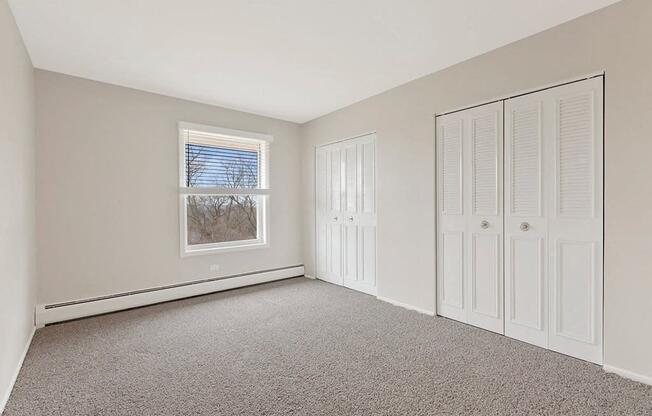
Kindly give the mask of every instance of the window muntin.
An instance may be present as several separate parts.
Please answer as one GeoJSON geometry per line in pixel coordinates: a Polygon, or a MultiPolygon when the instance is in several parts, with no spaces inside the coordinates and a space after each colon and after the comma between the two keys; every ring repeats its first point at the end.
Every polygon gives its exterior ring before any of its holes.
{"type": "Polygon", "coordinates": [[[269,193],[267,185],[267,156],[270,139],[251,138],[262,135],[254,133],[236,132],[219,128],[193,125],[189,128],[180,123],[180,150],[182,154],[180,177],[182,255],[211,252],[225,249],[246,248],[265,246],[267,242],[266,224],[267,200],[269,193]]]}

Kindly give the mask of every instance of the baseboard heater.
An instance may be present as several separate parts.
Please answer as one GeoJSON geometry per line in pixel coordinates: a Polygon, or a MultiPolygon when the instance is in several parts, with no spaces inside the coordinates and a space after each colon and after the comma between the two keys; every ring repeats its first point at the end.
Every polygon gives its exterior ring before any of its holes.
{"type": "Polygon", "coordinates": [[[35,313],[35,322],[38,328],[54,323],[149,305],[232,289],[304,275],[304,265],[294,265],[285,267],[249,272],[194,281],[103,296],[73,301],[42,305],[37,305],[35,313]]]}

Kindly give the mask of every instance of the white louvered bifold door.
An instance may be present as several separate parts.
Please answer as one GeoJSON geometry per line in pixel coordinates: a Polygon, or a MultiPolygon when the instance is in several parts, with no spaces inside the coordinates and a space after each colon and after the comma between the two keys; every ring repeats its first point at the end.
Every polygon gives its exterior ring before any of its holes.
{"type": "Polygon", "coordinates": [[[591,79],[522,96],[505,102],[505,156],[506,160],[505,189],[506,212],[505,219],[505,335],[573,356],[598,363],[602,363],[602,292],[603,186],[602,77],[591,79]]]}
{"type": "Polygon", "coordinates": [[[544,198],[545,192],[544,187],[550,182],[543,179],[550,174],[546,170],[544,152],[544,135],[550,133],[544,130],[543,120],[545,97],[540,94],[530,94],[505,102],[505,109],[505,266],[505,335],[544,347],[546,346],[547,321],[547,260],[547,210],[544,198]]]}
{"type": "Polygon", "coordinates": [[[467,222],[468,240],[467,259],[468,283],[466,293],[469,300],[468,321],[472,325],[503,334],[503,321],[503,196],[502,192],[503,178],[503,103],[499,102],[467,110],[465,138],[469,163],[465,164],[467,182],[465,186],[471,198],[467,198],[467,222]]]}
{"type": "Polygon", "coordinates": [[[503,249],[502,180],[503,165],[502,156],[502,101],[443,116],[437,118],[438,184],[438,314],[503,334],[503,276],[502,253],[503,249]]]}
{"type": "Polygon", "coordinates": [[[316,277],[340,285],[374,295],[376,294],[376,221],[375,170],[376,138],[374,133],[360,137],[317,148],[316,153],[316,205],[317,209],[316,222],[316,277]]]}
{"type": "Polygon", "coordinates": [[[550,301],[549,349],[602,364],[603,236],[603,86],[602,77],[589,80],[554,89],[553,111],[553,135],[551,154],[553,169],[551,193],[549,203],[550,301]]]}
{"type": "Polygon", "coordinates": [[[464,322],[468,322],[467,311],[468,307],[465,294],[465,276],[466,272],[465,259],[466,219],[464,213],[464,172],[463,168],[464,142],[463,136],[464,128],[464,117],[460,112],[436,118],[437,134],[438,171],[437,178],[438,199],[437,252],[437,290],[438,298],[437,307],[439,315],[464,322]]]}

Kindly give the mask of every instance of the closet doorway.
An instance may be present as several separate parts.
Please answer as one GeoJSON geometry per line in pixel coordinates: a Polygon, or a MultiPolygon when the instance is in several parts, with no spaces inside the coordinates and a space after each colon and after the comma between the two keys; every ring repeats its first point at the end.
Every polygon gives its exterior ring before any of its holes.
{"type": "Polygon", "coordinates": [[[436,117],[437,151],[437,314],[601,365],[603,352],[602,330],[603,310],[603,75],[590,78],[436,117]]]}
{"type": "Polygon", "coordinates": [[[316,147],[316,278],[376,296],[376,134],[370,134],[322,146],[316,147]]]}

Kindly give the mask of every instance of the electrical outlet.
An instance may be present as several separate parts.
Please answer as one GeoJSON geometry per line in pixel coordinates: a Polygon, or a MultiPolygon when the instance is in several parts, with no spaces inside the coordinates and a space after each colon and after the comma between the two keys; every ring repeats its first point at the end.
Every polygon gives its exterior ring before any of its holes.
{"type": "Polygon", "coordinates": [[[220,267],[219,264],[211,264],[209,268],[211,272],[215,272],[219,271],[220,267]]]}

